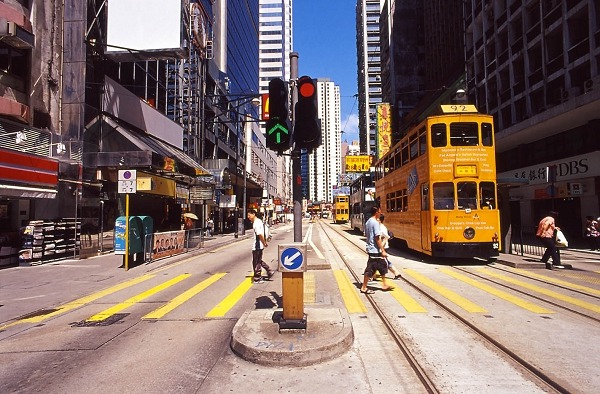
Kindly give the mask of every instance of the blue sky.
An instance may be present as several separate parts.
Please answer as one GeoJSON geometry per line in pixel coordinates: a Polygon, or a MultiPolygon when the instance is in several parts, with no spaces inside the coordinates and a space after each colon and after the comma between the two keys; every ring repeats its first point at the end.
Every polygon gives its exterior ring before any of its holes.
{"type": "Polygon", "coordinates": [[[349,141],[358,140],[358,103],[354,96],[358,92],[357,81],[356,36],[356,1],[348,0],[295,0],[293,4],[293,22],[294,46],[293,50],[299,53],[299,76],[308,75],[314,78],[328,78],[340,86],[341,104],[341,127],[344,132],[341,139],[349,141]]]}

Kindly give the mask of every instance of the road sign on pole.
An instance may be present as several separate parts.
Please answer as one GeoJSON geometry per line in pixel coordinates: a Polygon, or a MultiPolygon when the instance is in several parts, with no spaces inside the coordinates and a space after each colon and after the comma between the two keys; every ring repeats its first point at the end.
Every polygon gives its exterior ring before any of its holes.
{"type": "Polygon", "coordinates": [[[306,329],[307,322],[303,307],[304,291],[303,275],[306,268],[307,245],[304,243],[294,243],[290,244],[279,244],[279,270],[282,271],[282,292],[283,306],[282,317],[278,322],[280,329],[286,328],[291,329],[306,329]]]}
{"type": "Polygon", "coordinates": [[[307,248],[305,243],[295,243],[291,244],[279,244],[279,270],[282,272],[302,272],[306,271],[306,266],[305,262],[306,258],[306,252],[307,248]]]}
{"type": "Polygon", "coordinates": [[[136,193],[137,189],[137,170],[118,170],[118,194],[125,194],[136,193]]]}

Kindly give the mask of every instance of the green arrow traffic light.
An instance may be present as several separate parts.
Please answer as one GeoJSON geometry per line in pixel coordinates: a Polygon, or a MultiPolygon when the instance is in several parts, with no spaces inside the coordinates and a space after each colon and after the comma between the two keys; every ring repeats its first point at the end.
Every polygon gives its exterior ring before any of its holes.
{"type": "Polygon", "coordinates": [[[268,130],[268,134],[270,135],[278,131],[280,131],[275,136],[275,141],[278,145],[282,143],[282,134],[286,134],[286,137],[289,133],[289,130],[283,125],[279,123],[278,123],[268,130]]]}

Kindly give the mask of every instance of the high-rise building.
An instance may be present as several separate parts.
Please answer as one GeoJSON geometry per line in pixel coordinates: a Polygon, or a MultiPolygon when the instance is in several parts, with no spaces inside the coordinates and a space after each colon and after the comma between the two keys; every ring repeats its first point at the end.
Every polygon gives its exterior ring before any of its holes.
{"type": "Polygon", "coordinates": [[[380,35],[380,28],[379,21],[383,0],[357,0],[356,10],[357,52],[357,58],[359,117],[359,136],[361,153],[372,155],[377,155],[377,104],[382,101],[380,35]]]}
{"type": "MultiPolygon", "coordinates": [[[[292,0],[259,0],[259,93],[268,93],[268,86],[270,81],[275,78],[280,78],[285,81],[290,81],[290,60],[289,56],[293,46],[292,15],[292,0]]],[[[269,191],[269,194],[279,197],[286,203],[291,204],[292,195],[291,186],[291,162],[289,156],[279,156],[277,159],[276,172],[273,177],[276,181],[276,189],[269,191]]]]}
{"type": "Polygon", "coordinates": [[[475,104],[480,112],[486,112],[495,116],[498,184],[507,183],[511,186],[502,188],[506,205],[500,209],[506,217],[505,223],[512,225],[513,230],[532,228],[550,209],[560,212],[558,221],[563,232],[571,235],[569,242],[582,242],[580,236],[587,215],[597,215],[600,210],[600,139],[597,134],[600,123],[600,7],[597,0],[554,0],[530,2],[509,1],[486,1],[483,6],[477,2],[465,2],[466,42],[468,101],[475,104]],[[547,169],[555,165],[558,171],[555,182],[551,185],[546,179],[547,169]]]}
{"type": "Polygon", "coordinates": [[[333,186],[338,185],[339,174],[342,174],[341,135],[340,90],[338,85],[326,78],[319,78],[317,82],[318,106],[318,116],[321,122],[322,141],[322,145],[309,154],[308,160],[309,164],[309,185],[308,198],[313,201],[328,202],[333,202],[333,186]]]}

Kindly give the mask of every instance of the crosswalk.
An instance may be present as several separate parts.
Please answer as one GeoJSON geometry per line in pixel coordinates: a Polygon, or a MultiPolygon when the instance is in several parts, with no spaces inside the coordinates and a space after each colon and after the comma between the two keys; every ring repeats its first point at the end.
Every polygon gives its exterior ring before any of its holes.
{"type": "MultiPolygon", "coordinates": [[[[488,267],[476,269],[475,274],[483,276],[480,278],[468,276],[448,267],[444,267],[435,271],[448,277],[479,291],[466,291],[466,296],[423,274],[413,269],[402,269],[402,275],[435,296],[445,300],[468,313],[479,314],[485,314],[489,312],[485,306],[480,305],[479,295],[483,293],[489,295],[492,299],[499,300],[528,312],[540,315],[549,315],[557,312],[545,306],[543,301],[535,302],[536,297],[543,296],[548,299],[596,313],[600,313],[600,304],[590,302],[516,278],[507,274],[500,273],[488,267]],[[531,294],[531,298],[526,295],[520,296],[502,289],[508,285],[518,290],[517,292],[531,294]],[[489,281],[483,278],[492,279],[498,283],[493,285],[489,281]],[[469,298],[478,298],[474,300],[469,298]]],[[[388,291],[376,297],[392,296],[407,313],[429,313],[423,299],[418,299],[407,291],[406,286],[396,286],[392,291],[388,291]]],[[[557,285],[568,291],[577,291],[590,296],[598,296],[598,290],[593,288],[524,270],[512,269],[513,272],[531,279],[541,280],[545,282],[557,285]]],[[[353,287],[356,291],[356,286],[340,277],[346,274],[341,270],[335,273],[338,284],[341,290],[344,302],[349,313],[364,313],[364,298],[344,297],[353,287]]]]}
{"type": "MultiPolygon", "coordinates": [[[[496,270],[489,267],[471,269],[472,276],[449,267],[442,267],[426,274],[415,269],[404,268],[401,272],[402,276],[415,285],[468,313],[475,314],[490,314],[489,305],[484,305],[485,295],[508,306],[539,315],[549,315],[557,312],[535,297],[540,296],[600,314],[600,304],[584,300],[554,289],[535,284],[533,280],[540,280],[570,291],[576,291],[593,297],[600,296],[600,290],[559,278],[518,269],[496,270]],[[505,289],[507,285],[531,296],[505,289]]],[[[143,307],[141,320],[151,321],[162,319],[214,286],[227,287],[224,297],[213,304],[203,316],[194,316],[209,319],[225,318],[253,287],[251,276],[224,282],[227,273],[214,273],[196,283],[189,283],[198,278],[186,273],[162,281],[156,274],[144,275],[56,307],[49,313],[17,320],[0,327],[0,331],[17,324],[36,324],[49,319],[101,301],[110,306],[82,320],[87,323],[95,323],[107,321],[121,313],[143,307]],[[174,289],[169,293],[170,299],[156,302],[156,296],[168,289],[174,289]],[[119,298],[120,293],[131,295],[119,298]]],[[[332,270],[333,275],[343,304],[350,314],[368,314],[365,296],[359,293],[357,286],[345,270],[332,270]]],[[[397,286],[391,291],[378,293],[370,297],[391,297],[405,313],[429,313],[426,299],[404,282],[393,282],[397,286]]],[[[319,286],[315,273],[307,272],[304,278],[304,304],[314,304],[318,298],[319,286]]]]}

